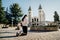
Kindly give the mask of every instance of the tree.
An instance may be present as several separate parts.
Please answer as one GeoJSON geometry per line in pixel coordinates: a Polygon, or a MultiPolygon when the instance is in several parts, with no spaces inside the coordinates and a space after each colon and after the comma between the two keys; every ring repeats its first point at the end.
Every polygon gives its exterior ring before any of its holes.
{"type": "Polygon", "coordinates": [[[11,17],[12,15],[6,11],[5,14],[6,12],[6,19],[9,21],[6,23],[11,24],[11,17]]]}
{"type": "Polygon", "coordinates": [[[18,7],[20,6],[16,3],[12,4],[14,5],[10,5],[10,12],[12,13],[12,17],[14,17],[14,22],[15,24],[18,23],[19,17],[22,17],[23,14],[22,13],[21,7],[18,7]]]}
{"type": "Polygon", "coordinates": [[[8,7],[7,6],[5,13],[6,16],[5,16],[7,20],[5,21],[9,24],[11,24],[11,15],[8,11],[8,7]]]}
{"type": "Polygon", "coordinates": [[[59,16],[56,10],[54,13],[54,22],[60,21],[59,20],[59,16]]]}
{"type": "Polygon", "coordinates": [[[0,23],[6,23],[7,21],[7,20],[5,16],[4,7],[2,7],[2,0],[0,0],[0,23]]]}

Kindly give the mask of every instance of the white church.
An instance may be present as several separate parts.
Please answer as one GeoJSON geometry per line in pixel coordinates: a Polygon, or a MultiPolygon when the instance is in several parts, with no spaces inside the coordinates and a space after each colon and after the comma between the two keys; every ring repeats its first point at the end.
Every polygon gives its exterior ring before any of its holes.
{"type": "Polygon", "coordinates": [[[37,17],[32,17],[32,12],[31,7],[29,7],[28,12],[28,16],[29,26],[42,26],[40,25],[44,26],[45,24],[45,14],[41,6],[41,4],[38,9],[38,14],[37,12],[38,16],[39,17],[35,16],[37,17]]]}
{"type": "Polygon", "coordinates": [[[50,26],[53,25],[57,25],[59,24],[52,21],[45,21],[45,14],[41,6],[41,4],[38,9],[38,14],[37,12],[38,16],[39,17],[35,16],[36,17],[33,16],[32,18],[32,12],[31,7],[29,7],[28,12],[28,20],[29,24],[28,25],[30,28],[30,30],[35,30],[37,31],[42,30],[46,30],[44,31],[49,30],[58,30],[59,27],[55,26],[50,26]]]}

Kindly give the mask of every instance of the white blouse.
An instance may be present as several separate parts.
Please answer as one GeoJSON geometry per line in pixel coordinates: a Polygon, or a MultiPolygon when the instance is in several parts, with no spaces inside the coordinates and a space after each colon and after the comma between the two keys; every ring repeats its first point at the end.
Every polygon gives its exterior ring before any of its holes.
{"type": "Polygon", "coordinates": [[[24,20],[23,22],[22,20],[22,25],[24,26],[28,26],[28,20],[27,16],[24,20]]]}

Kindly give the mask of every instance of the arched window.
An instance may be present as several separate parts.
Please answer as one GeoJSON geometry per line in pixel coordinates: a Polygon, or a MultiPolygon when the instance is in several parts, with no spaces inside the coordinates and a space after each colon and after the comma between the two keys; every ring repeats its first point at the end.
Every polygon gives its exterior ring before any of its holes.
{"type": "Polygon", "coordinates": [[[33,19],[36,21],[36,18],[33,19]]]}
{"type": "Polygon", "coordinates": [[[34,22],[33,18],[32,21],[33,22],[34,22]]]}
{"type": "Polygon", "coordinates": [[[37,21],[38,23],[38,19],[37,17],[37,21]]]}

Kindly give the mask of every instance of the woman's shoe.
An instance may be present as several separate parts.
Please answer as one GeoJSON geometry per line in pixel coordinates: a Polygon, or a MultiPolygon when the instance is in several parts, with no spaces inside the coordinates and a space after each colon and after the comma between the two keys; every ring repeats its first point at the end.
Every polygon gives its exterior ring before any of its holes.
{"type": "Polygon", "coordinates": [[[21,33],[20,37],[21,36],[28,35],[25,33],[21,33]]]}
{"type": "Polygon", "coordinates": [[[19,33],[16,33],[16,36],[19,36],[19,33]]]}

